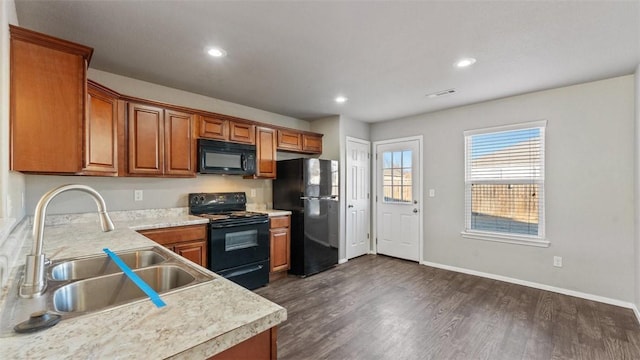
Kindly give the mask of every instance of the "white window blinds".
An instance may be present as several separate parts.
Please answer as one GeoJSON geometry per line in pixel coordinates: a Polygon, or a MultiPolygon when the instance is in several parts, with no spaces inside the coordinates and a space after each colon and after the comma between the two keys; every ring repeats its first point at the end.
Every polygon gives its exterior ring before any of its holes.
{"type": "Polygon", "coordinates": [[[544,138],[546,121],[469,131],[465,132],[465,215],[467,232],[481,232],[544,238],[544,138]]]}

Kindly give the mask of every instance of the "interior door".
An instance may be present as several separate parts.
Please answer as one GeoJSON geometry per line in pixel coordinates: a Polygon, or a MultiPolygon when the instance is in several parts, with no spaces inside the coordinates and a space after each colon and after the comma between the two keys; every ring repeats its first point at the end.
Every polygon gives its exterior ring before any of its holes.
{"type": "Polygon", "coordinates": [[[348,259],[360,256],[368,253],[370,249],[369,233],[370,205],[370,193],[369,189],[370,177],[370,142],[362,140],[352,139],[347,139],[346,150],[347,154],[346,165],[346,202],[347,208],[346,215],[346,255],[348,259]]]}
{"type": "Polygon", "coordinates": [[[376,145],[376,221],[377,253],[414,261],[419,261],[419,254],[420,248],[419,241],[422,217],[420,213],[421,207],[420,190],[421,186],[420,159],[420,140],[415,139],[386,142],[376,145]]]}

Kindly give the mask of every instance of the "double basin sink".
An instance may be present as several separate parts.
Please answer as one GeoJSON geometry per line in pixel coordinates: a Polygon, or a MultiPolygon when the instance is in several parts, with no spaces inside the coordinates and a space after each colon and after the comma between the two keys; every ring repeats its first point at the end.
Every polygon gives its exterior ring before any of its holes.
{"type": "MultiPolygon", "coordinates": [[[[103,309],[146,297],[145,293],[135,285],[109,257],[105,255],[77,259],[53,261],[48,272],[49,278],[49,288],[47,292],[52,294],[51,299],[52,310],[61,313],[84,313],[103,309]]],[[[200,271],[184,262],[174,259],[178,256],[159,247],[152,247],[144,249],[116,253],[121,260],[155,291],[160,294],[194,284],[213,279],[213,276],[200,271]]]]}
{"type": "MultiPolygon", "coordinates": [[[[32,312],[48,311],[60,314],[63,319],[108,309],[133,302],[148,299],[147,295],[130,280],[122,270],[105,254],[52,261],[47,272],[47,289],[43,295],[35,299],[15,299],[17,303],[12,318],[18,322],[27,319],[32,312]]],[[[178,255],[160,246],[154,246],[146,248],[117,252],[118,257],[134,272],[155,291],[161,295],[176,290],[185,289],[195,285],[215,279],[214,275],[203,271],[178,255]]]]}

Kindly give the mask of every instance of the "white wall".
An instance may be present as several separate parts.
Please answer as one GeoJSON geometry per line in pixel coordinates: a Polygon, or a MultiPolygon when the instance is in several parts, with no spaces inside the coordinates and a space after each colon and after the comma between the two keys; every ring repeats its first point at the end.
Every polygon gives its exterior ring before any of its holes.
{"type": "Polygon", "coordinates": [[[2,144],[0,151],[0,218],[13,218],[19,221],[23,217],[25,212],[22,202],[22,195],[25,190],[24,179],[23,175],[9,170],[9,147],[10,97],[9,93],[10,85],[10,45],[9,24],[18,25],[14,0],[2,0],[0,7],[0,27],[1,45],[0,52],[1,56],[0,63],[0,144],[2,144]]]}
{"type": "Polygon", "coordinates": [[[616,78],[496,100],[387,122],[371,124],[371,137],[374,141],[421,134],[424,138],[424,187],[436,189],[436,198],[424,197],[424,257],[426,261],[509,277],[629,302],[634,302],[634,172],[634,76],[624,76],[616,78]],[[548,119],[546,135],[546,231],[551,247],[543,248],[461,238],[460,233],[464,228],[464,157],[463,130],[530,121],[548,119]],[[564,268],[554,268],[551,261],[554,255],[563,256],[564,268]]]}
{"type": "Polygon", "coordinates": [[[366,140],[370,137],[369,124],[339,115],[335,115],[327,117],[313,120],[311,123],[311,130],[317,132],[323,133],[323,150],[322,159],[339,160],[340,178],[340,221],[339,229],[340,233],[339,258],[342,262],[346,260],[346,213],[345,209],[346,203],[344,196],[346,189],[346,137],[350,136],[366,140]]]}
{"type": "Polygon", "coordinates": [[[323,152],[320,157],[321,159],[334,160],[340,160],[340,116],[336,115],[318,119],[311,120],[311,131],[312,131],[324,134],[323,139],[323,152]]]}
{"type": "MultiPolygon", "coordinates": [[[[119,177],[115,178],[104,177],[72,176],[26,175],[27,194],[26,199],[27,213],[33,215],[36,205],[41,196],[53,187],[71,183],[88,185],[96,189],[104,197],[108,210],[129,210],[178,207],[188,207],[187,194],[194,192],[218,192],[243,191],[247,193],[249,205],[267,206],[272,204],[272,191],[271,180],[256,180],[244,179],[240,176],[204,175],[199,175],[195,178],[179,179],[119,177]],[[137,189],[143,190],[143,201],[135,202],[133,193],[137,189]],[[256,198],[250,198],[250,189],[256,189],[256,198]]],[[[63,193],[54,199],[48,207],[48,214],[80,213],[96,211],[95,204],[91,198],[77,193],[63,193]]]]}
{"type": "Polygon", "coordinates": [[[304,130],[309,130],[310,126],[310,122],[278,114],[193,93],[163,86],[131,78],[90,68],[88,72],[88,77],[97,82],[122,94],[147,99],[219,113],[271,124],[304,130]]]}
{"type": "MultiPolygon", "coordinates": [[[[154,208],[183,207],[187,206],[187,193],[194,192],[245,191],[249,194],[251,189],[256,189],[257,197],[247,199],[250,205],[265,206],[272,205],[272,189],[270,180],[245,180],[238,176],[202,175],[192,179],[128,178],[119,178],[75,176],[26,175],[26,214],[33,214],[37,202],[44,193],[55,186],[71,183],[84,184],[94,187],[103,195],[109,209],[118,210],[128,210],[154,208]],[[144,200],[140,202],[133,202],[133,189],[144,189],[144,200]]],[[[101,71],[90,69],[89,78],[123,94],[245,118],[266,123],[306,130],[310,129],[309,122],[211,98],[101,71]]],[[[90,199],[73,193],[61,195],[52,202],[49,208],[49,213],[78,213],[95,211],[95,206],[90,199]]],[[[278,158],[291,158],[292,154],[278,152],[278,158]]]]}

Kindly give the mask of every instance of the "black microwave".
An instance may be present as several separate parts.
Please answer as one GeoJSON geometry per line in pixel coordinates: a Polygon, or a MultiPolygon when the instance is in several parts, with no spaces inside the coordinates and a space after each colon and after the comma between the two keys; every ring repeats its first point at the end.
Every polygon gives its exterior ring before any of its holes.
{"type": "Polygon", "coordinates": [[[244,175],[254,175],[256,166],[256,148],[254,145],[233,143],[203,139],[198,139],[198,152],[199,158],[198,172],[202,174],[221,174],[244,175]]]}

